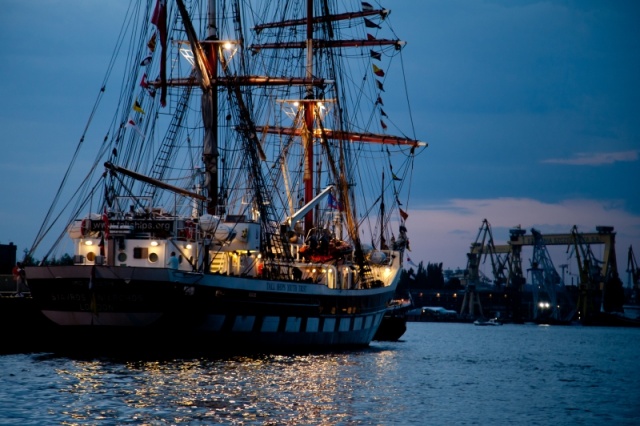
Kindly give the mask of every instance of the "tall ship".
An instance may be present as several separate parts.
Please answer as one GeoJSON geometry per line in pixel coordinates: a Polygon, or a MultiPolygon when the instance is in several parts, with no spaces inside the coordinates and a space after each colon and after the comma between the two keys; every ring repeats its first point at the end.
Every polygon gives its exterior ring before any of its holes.
{"type": "Polygon", "coordinates": [[[410,105],[400,97],[404,89],[402,55],[405,45],[390,28],[390,11],[365,2],[342,1],[145,0],[130,2],[100,93],[70,165],[28,255],[31,260],[43,252],[37,265],[25,267],[28,284],[36,307],[57,330],[89,336],[170,338],[176,336],[198,339],[212,348],[238,346],[327,348],[369,345],[394,297],[409,244],[407,225],[413,161],[428,145],[399,129],[407,127],[412,135],[412,120],[409,110],[385,110],[384,97],[392,92],[397,104],[410,105]],[[78,153],[89,145],[96,151],[94,161],[77,161],[78,153]],[[106,103],[116,112],[99,124],[99,110],[106,103]],[[84,177],[77,188],[67,188],[72,176],[84,177]],[[89,171],[75,172],[75,163],[89,164],[89,171]],[[123,87],[113,94],[115,82],[123,87]]]}

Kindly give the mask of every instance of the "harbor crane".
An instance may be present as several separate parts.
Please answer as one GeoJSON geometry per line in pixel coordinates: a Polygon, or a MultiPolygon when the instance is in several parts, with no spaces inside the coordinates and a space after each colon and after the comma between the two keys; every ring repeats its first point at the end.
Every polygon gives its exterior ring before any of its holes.
{"type": "Polygon", "coordinates": [[[468,259],[466,274],[467,279],[465,295],[460,313],[461,317],[476,318],[476,307],[482,317],[482,306],[477,291],[477,287],[480,283],[480,265],[488,259],[490,260],[493,277],[493,283],[497,288],[502,288],[509,297],[505,299],[507,316],[511,316],[516,321],[520,321],[521,317],[520,309],[521,295],[525,281],[522,270],[521,259],[521,245],[512,245],[511,241],[517,241],[527,232],[518,226],[510,230],[510,244],[500,245],[495,245],[491,226],[486,218],[484,219],[475,241],[471,246],[470,251],[467,255],[468,259]]]}
{"type": "Polygon", "coordinates": [[[538,321],[550,318],[557,321],[562,320],[558,300],[558,294],[564,290],[562,281],[554,266],[550,255],[541,233],[532,227],[531,232],[534,240],[533,253],[531,261],[532,291],[533,301],[533,319],[538,321]]]}
{"type": "Polygon", "coordinates": [[[597,315],[596,299],[600,299],[600,312],[610,313],[615,312],[623,312],[624,297],[621,280],[618,275],[615,248],[615,233],[612,226],[596,226],[597,234],[587,234],[579,233],[575,224],[571,231],[571,242],[566,251],[573,250],[578,265],[580,278],[579,285],[578,312],[579,319],[587,321],[597,315]],[[604,244],[604,253],[602,262],[596,258],[591,249],[593,243],[604,244]]]}
{"type": "MultiPolygon", "coordinates": [[[[536,231],[529,235],[518,226],[509,230],[510,234],[509,241],[504,245],[495,245],[489,221],[484,219],[478,234],[468,254],[467,268],[465,272],[466,290],[460,314],[462,318],[476,317],[476,311],[483,315],[477,286],[481,284],[480,264],[488,258],[491,262],[495,285],[504,287],[507,314],[515,321],[523,320],[521,299],[527,282],[522,267],[522,247],[527,246],[539,247],[532,261],[534,268],[548,269],[546,273],[534,278],[540,284],[540,289],[553,299],[553,295],[558,296],[558,290],[564,290],[564,282],[559,277],[551,263],[545,265],[548,254],[545,246],[554,245],[564,245],[575,254],[580,273],[578,302],[571,298],[568,311],[553,312],[553,319],[564,321],[573,320],[577,312],[579,320],[587,320],[597,314],[596,304],[600,301],[600,312],[621,312],[624,297],[621,282],[618,276],[616,261],[614,228],[610,226],[596,226],[596,233],[581,233],[575,225],[569,233],[543,235],[536,231]],[[591,250],[591,245],[604,245],[604,253],[603,260],[598,260],[591,250]]],[[[552,309],[556,309],[558,303],[557,297],[548,305],[552,309]]],[[[640,294],[640,289],[636,285],[636,295],[640,294]]],[[[638,271],[637,266],[634,262],[633,270],[638,271]]]]}
{"type": "Polygon", "coordinates": [[[491,226],[487,219],[484,219],[478,233],[476,239],[467,255],[468,259],[466,274],[466,289],[460,315],[472,318],[476,318],[476,307],[481,317],[484,316],[481,303],[477,292],[477,288],[481,282],[480,264],[485,262],[489,259],[493,276],[493,283],[496,287],[500,288],[508,285],[510,275],[504,272],[510,270],[510,261],[509,257],[512,251],[508,246],[495,246],[491,226]]]}
{"type": "MultiPolygon", "coordinates": [[[[571,250],[575,253],[580,272],[579,295],[577,306],[577,312],[579,319],[587,321],[597,313],[596,302],[600,295],[601,305],[600,310],[604,312],[621,311],[622,307],[622,301],[620,294],[621,285],[616,284],[619,280],[617,269],[615,246],[615,235],[614,228],[610,226],[597,226],[595,233],[583,233],[578,231],[577,226],[574,225],[569,234],[546,234],[542,236],[543,242],[546,246],[555,245],[562,245],[567,246],[567,253],[571,250]],[[590,248],[595,244],[604,246],[603,260],[598,260],[590,248]]],[[[523,246],[535,246],[536,240],[535,235],[527,235],[523,232],[518,235],[512,234],[509,243],[513,249],[514,253],[519,252],[523,246]]]]}
{"type": "Polygon", "coordinates": [[[628,286],[631,290],[631,298],[630,302],[636,305],[639,301],[640,283],[640,270],[633,251],[633,247],[629,245],[628,254],[628,259],[627,268],[626,272],[628,273],[628,286]]]}
{"type": "Polygon", "coordinates": [[[508,279],[504,272],[507,267],[507,257],[500,254],[508,254],[510,251],[498,250],[495,244],[491,227],[487,219],[484,219],[475,240],[468,255],[468,263],[467,268],[469,281],[479,283],[480,279],[480,263],[486,262],[487,258],[490,260],[493,277],[493,284],[500,287],[506,284],[508,279]]]}
{"type": "Polygon", "coordinates": [[[484,219],[478,233],[476,239],[467,255],[467,267],[465,272],[466,280],[465,293],[460,313],[461,317],[475,318],[477,309],[482,318],[484,316],[479,296],[476,291],[480,281],[480,264],[484,254],[484,260],[489,255],[494,263],[493,252],[491,248],[493,245],[493,237],[488,219],[484,219]]]}

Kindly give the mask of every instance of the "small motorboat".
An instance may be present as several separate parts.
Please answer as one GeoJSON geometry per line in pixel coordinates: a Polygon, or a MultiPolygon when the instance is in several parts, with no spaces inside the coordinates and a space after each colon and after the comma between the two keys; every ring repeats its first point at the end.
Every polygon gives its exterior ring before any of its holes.
{"type": "Polygon", "coordinates": [[[503,325],[502,321],[496,318],[487,319],[481,318],[478,319],[474,321],[474,325],[479,326],[499,326],[503,325]]]}

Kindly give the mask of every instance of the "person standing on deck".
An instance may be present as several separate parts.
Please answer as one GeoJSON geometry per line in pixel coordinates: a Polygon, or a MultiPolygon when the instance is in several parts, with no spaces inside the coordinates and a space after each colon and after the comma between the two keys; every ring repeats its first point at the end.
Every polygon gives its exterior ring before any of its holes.
{"type": "Polygon", "coordinates": [[[175,252],[171,252],[170,259],[169,257],[168,263],[167,263],[170,269],[177,270],[179,266],[179,261],[177,257],[175,252]]]}
{"type": "Polygon", "coordinates": [[[15,267],[13,269],[13,277],[16,282],[16,296],[22,297],[21,289],[27,285],[26,276],[25,271],[21,262],[17,262],[15,267]]]}

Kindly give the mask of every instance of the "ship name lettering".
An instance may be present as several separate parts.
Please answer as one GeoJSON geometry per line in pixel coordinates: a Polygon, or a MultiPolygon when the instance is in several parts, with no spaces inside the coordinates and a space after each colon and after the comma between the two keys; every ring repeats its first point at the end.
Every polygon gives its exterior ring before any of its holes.
{"type": "Polygon", "coordinates": [[[295,292],[302,293],[306,292],[306,287],[301,285],[296,284],[278,283],[267,282],[266,284],[267,290],[274,291],[295,292]]]}

